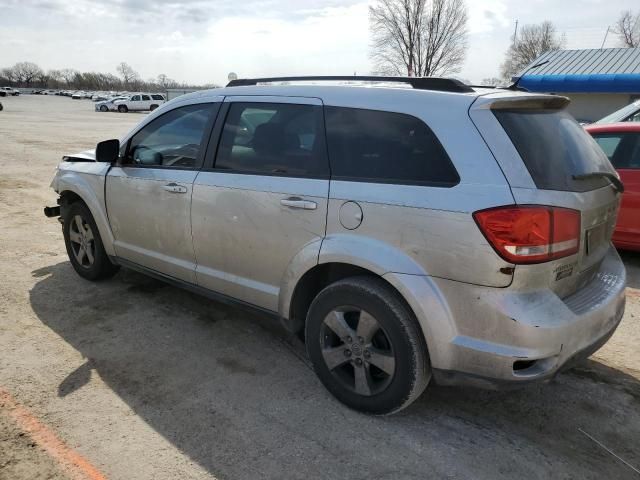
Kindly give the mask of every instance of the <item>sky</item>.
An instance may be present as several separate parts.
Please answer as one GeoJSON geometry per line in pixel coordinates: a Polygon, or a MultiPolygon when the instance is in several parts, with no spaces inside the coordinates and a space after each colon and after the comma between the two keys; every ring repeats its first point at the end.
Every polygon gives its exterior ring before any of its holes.
{"type": "MultiPolygon", "coordinates": [[[[116,65],[123,61],[128,63],[146,80],[162,73],[177,81],[195,84],[226,84],[228,72],[236,72],[239,77],[302,75],[346,75],[371,73],[368,8],[374,1],[340,0],[0,0],[0,69],[21,61],[33,61],[45,69],[60,68],[116,73],[116,65]]],[[[520,25],[550,20],[565,37],[567,48],[600,48],[608,26],[613,25],[622,10],[640,10],[639,0],[466,0],[469,15],[467,56],[458,77],[476,83],[485,78],[497,76],[517,20],[520,25]]],[[[605,47],[618,47],[616,36],[609,34],[605,47]]]]}

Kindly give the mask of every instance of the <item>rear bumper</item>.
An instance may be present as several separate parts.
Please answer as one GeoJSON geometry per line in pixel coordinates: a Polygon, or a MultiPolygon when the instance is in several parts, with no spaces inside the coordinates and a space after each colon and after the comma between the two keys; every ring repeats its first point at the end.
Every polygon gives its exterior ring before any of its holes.
{"type": "Polygon", "coordinates": [[[418,316],[425,335],[436,382],[442,384],[462,384],[486,387],[511,386],[546,380],[599,349],[613,334],[624,314],[626,277],[624,266],[615,249],[611,247],[601,264],[599,272],[590,283],[569,297],[562,299],[548,289],[524,292],[497,288],[481,287],[448,280],[414,276],[393,275],[407,282],[400,289],[403,294],[418,295],[407,299],[418,316]],[[419,285],[419,280],[431,283],[430,290],[437,292],[437,297],[419,285]]]}

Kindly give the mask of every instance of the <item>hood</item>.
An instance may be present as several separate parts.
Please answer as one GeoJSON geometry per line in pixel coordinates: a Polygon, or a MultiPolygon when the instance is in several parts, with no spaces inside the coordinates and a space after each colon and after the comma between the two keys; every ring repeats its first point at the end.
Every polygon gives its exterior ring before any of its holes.
{"type": "Polygon", "coordinates": [[[95,149],[91,149],[74,154],[68,155],[63,156],[62,161],[71,162],[95,162],[96,159],[95,154],[95,149]]]}

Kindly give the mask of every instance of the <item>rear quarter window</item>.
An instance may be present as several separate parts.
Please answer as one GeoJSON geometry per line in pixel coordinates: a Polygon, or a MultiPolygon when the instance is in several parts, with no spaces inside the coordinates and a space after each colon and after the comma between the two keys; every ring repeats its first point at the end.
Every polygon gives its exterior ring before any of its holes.
{"type": "Polygon", "coordinates": [[[326,131],[332,178],[342,180],[382,183],[413,184],[441,187],[451,187],[459,183],[460,178],[447,153],[431,129],[421,120],[412,116],[398,113],[341,107],[325,107],[326,131]]]}
{"type": "Polygon", "coordinates": [[[604,152],[584,129],[565,110],[527,109],[497,109],[493,112],[521,157],[536,186],[540,189],[579,192],[593,190],[608,185],[609,181],[604,178],[594,178],[586,180],[576,180],[572,176],[596,172],[615,172],[604,152]]]}

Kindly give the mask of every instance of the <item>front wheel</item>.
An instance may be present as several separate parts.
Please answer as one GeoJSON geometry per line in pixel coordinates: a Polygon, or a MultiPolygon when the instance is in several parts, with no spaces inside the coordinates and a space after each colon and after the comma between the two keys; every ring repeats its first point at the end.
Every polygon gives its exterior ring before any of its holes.
{"type": "Polygon", "coordinates": [[[394,290],[379,277],[355,277],[342,280],[328,286],[314,299],[308,313],[305,332],[307,351],[318,377],[329,391],[340,401],[353,409],[374,414],[388,414],[397,412],[412,403],[426,389],[431,373],[426,346],[422,332],[413,314],[394,290]]]}
{"type": "Polygon", "coordinates": [[[102,112],[106,112],[108,111],[108,107],[104,105],[103,105],[99,107],[99,110],[102,112]]]}
{"type": "Polygon", "coordinates": [[[110,277],[116,273],[119,267],[111,263],[106,253],[98,230],[92,215],[87,206],[80,202],[76,202],[66,208],[63,220],[63,233],[66,249],[71,263],[75,271],[84,278],[90,280],[98,280],[110,277]]]}
{"type": "Polygon", "coordinates": [[[150,106],[150,111],[153,111],[158,108],[158,107],[159,106],[154,104],[150,106]]]}
{"type": "Polygon", "coordinates": [[[128,111],[128,109],[126,105],[119,105],[118,107],[118,111],[121,113],[127,113],[128,111]]]}

